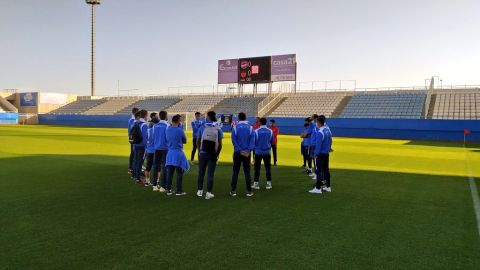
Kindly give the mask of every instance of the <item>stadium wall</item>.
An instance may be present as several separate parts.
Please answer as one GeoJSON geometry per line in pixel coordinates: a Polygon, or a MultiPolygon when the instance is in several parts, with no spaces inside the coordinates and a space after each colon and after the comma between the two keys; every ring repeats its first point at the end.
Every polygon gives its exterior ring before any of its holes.
{"type": "MultiPolygon", "coordinates": [[[[398,139],[431,140],[440,140],[463,141],[464,130],[467,129],[472,132],[467,137],[469,141],[476,141],[480,142],[480,120],[437,120],[403,119],[355,119],[331,118],[326,121],[331,128],[334,136],[347,137],[377,138],[398,139]]],[[[90,127],[111,127],[126,128],[127,123],[130,115],[57,115],[41,114],[39,117],[39,123],[45,125],[83,126],[90,127]]],[[[277,124],[280,128],[281,134],[290,134],[295,135],[300,134],[303,130],[303,118],[275,118],[277,124]]],[[[230,131],[230,127],[224,127],[224,131],[230,131]]],[[[253,124],[254,118],[247,119],[253,124]]]]}
{"type": "Polygon", "coordinates": [[[18,122],[18,113],[4,112],[6,113],[1,112],[3,113],[0,113],[0,124],[17,124],[18,122]]]}

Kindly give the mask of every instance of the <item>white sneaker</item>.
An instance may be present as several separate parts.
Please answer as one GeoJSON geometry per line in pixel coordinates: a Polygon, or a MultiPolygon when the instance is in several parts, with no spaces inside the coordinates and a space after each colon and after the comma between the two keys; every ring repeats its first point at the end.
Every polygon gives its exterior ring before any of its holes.
{"type": "Polygon", "coordinates": [[[318,194],[322,194],[322,190],[320,189],[314,188],[308,191],[309,193],[318,194]]]}
{"type": "Polygon", "coordinates": [[[331,192],[331,187],[326,187],[324,190],[327,192],[331,192]]]}
{"type": "Polygon", "coordinates": [[[315,174],[312,178],[312,180],[316,180],[315,181],[317,180],[317,176],[315,174]]]}
{"type": "Polygon", "coordinates": [[[182,193],[177,193],[174,195],[179,196],[183,196],[188,194],[185,192],[180,192],[182,193]]]}
{"type": "Polygon", "coordinates": [[[166,192],[166,189],[162,187],[160,187],[159,190],[159,192],[163,193],[166,192]]]}
{"type": "Polygon", "coordinates": [[[267,190],[272,189],[272,185],[271,181],[267,181],[266,188],[267,190]]]}
{"type": "Polygon", "coordinates": [[[311,172],[308,176],[312,177],[316,176],[316,174],[312,172],[312,174],[311,172]]]}
{"type": "Polygon", "coordinates": [[[211,199],[215,197],[213,193],[207,192],[205,198],[205,199],[209,200],[207,199],[211,199]]]}
{"type": "Polygon", "coordinates": [[[228,194],[231,194],[229,195],[233,197],[237,196],[237,195],[236,191],[232,191],[228,194]]]}
{"type": "Polygon", "coordinates": [[[254,182],[254,184],[250,187],[257,190],[259,190],[260,189],[259,182],[254,182]]]}
{"type": "Polygon", "coordinates": [[[198,190],[196,194],[198,197],[202,197],[203,195],[203,190],[198,190]]]}
{"type": "Polygon", "coordinates": [[[161,189],[157,186],[153,186],[152,190],[154,191],[152,192],[159,192],[160,190],[161,189]]]}
{"type": "Polygon", "coordinates": [[[248,197],[250,197],[254,195],[254,193],[252,192],[247,192],[246,195],[248,197]]]}

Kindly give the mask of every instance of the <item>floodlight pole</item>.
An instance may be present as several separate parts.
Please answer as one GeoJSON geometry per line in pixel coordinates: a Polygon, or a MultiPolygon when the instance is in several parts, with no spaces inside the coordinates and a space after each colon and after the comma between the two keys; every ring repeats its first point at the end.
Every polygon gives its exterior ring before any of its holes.
{"type": "Polygon", "coordinates": [[[100,4],[100,0],[86,0],[87,4],[91,5],[91,96],[95,96],[95,44],[95,6],[100,4]]]}

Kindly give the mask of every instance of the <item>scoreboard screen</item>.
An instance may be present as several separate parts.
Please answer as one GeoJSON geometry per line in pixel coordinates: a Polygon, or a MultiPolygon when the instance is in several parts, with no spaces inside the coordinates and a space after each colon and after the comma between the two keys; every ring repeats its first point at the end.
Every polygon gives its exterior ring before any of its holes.
{"type": "Polygon", "coordinates": [[[245,58],[238,59],[238,83],[265,83],[271,81],[271,56],[267,56],[263,57],[245,58]]]}

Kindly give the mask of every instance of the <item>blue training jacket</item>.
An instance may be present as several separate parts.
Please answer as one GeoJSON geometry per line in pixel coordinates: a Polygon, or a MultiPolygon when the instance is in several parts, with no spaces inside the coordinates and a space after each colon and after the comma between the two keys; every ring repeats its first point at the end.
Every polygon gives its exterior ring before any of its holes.
{"type": "Polygon", "coordinates": [[[135,120],[135,124],[139,123],[140,125],[140,129],[142,136],[142,142],[138,144],[134,144],[134,147],[137,148],[145,148],[147,144],[148,140],[148,123],[144,121],[146,120],[141,119],[136,121],[135,120]]]}
{"type": "Polygon", "coordinates": [[[308,129],[307,133],[309,136],[309,146],[313,146],[315,145],[315,141],[314,137],[316,130],[316,123],[313,121],[311,121],[309,126],[308,129]]]}
{"type": "Polygon", "coordinates": [[[130,136],[131,132],[132,129],[136,121],[133,115],[132,115],[130,119],[128,121],[128,136],[130,136]]]}
{"type": "MultiPolygon", "coordinates": [[[[306,137],[307,138],[303,138],[301,144],[301,145],[305,146],[309,146],[310,140],[310,138],[306,137]]],[[[303,133],[304,133],[308,132],[309,128],[310,127],[305,127],[303,133]]]]}
{"type": "Polygon", "coordinates": [[[250,152],[254,149],[255,145],[255,133],[252,126],[246,121],[240,121],[237,125],[233,127],[231,134],[231,138],[235,153],[241,151],[250,152]]]}
{"type": "Polygon", "coordinates": [[[271,147],[273,143],[273,131],[268,128],[267,126],[263,125],[258,128],[255,132],[255,155],[270,155],[271,153],[271,147]]]}
{"type": "Polygon", "coordinates": [[[197,134],[199,129],[203,124],[204,123],[203,121],[199,119],[200,120],[195,120],[191,122],[191,126],[192,130],[193,138],[197,138],[197,134]]]}
{"type": "Polygon", "coordinates": [[[168,122],[164,120],[160,120],[159,123],[156,124],[153,129],[153,137],[154,149],[157,150],[168,150],[168,143],[166,133],[167,128],[169,127],[169,123],[168,122]]]}
{"type": "Polygon", "coordinates": [[[148,133],[148,139],[146,149],[147,153],[149,153],[150,154],[155,152],[154,146],[153,133],[154,124],[152,123],[149,124],[148,133]]]}
{"type": "Polygon", "coordinates": [[[324,126],[324,127],[319,128],[317,132],[316,133],[315,139],[316,139],[314,155],[324,154],[329,154],[331,149],[332,143],[332,136],[331,132],[329,128],[324,126]]]}

